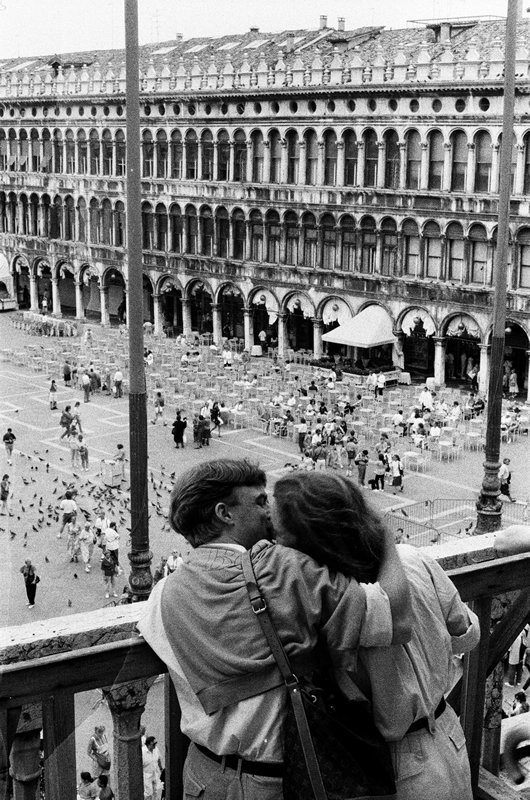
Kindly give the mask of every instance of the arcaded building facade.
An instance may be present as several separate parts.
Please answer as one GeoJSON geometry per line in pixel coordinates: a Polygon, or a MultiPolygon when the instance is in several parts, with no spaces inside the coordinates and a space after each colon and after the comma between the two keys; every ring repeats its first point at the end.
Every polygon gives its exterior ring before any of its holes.
{"type": "MultiPolygon", "coordinates": [[[[213,333],[213,339],[236,338],[250,348],[264,329],[280,353],[336,351],[340,346],[323,342],[322,335],[362,313],[368,330],[374,323],[370,308],[378,305],[388,317],[389,341],[364,350],[348,350],[353,359],[363,356],[435,378],[439,384],[479,362],[481,387],[486,387],[491,329],[503,101],[502,90],[504,21],[495,19],[428,21],[400,31],[375,28],[347,30],[343,19],[332,28],[323,16],[317,29],[262,33],[258,30],[219,39],[179,39],[141,47],[142,210],[145,314],[157,331],[213,333]]],[[[36,310],[47,306],[49,313],[100,320],[104,326],[126,318],[127,280],[125,199],[126,156],[124,51],[104,51],[0,62],[0,291],[4,304],[36,310]]],[[[516,117],[513,140],[510,262],[508,268],[506,350],[526,398],[528,392],[530,316],[530,94],[527,22],[520,21],[518,31],[516,117]]]]}

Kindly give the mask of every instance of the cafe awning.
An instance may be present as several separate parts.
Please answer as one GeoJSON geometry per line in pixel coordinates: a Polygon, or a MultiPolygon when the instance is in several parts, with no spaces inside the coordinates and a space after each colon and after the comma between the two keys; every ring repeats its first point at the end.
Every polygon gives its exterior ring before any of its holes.
{"type": "Polygon", "coordinates": [[[385,344],[398,342],[392,331],[392,320],[385,309],[377,305],[370,305],[348,321],[322,336],[324,341],[367,349],[385,344]]]}

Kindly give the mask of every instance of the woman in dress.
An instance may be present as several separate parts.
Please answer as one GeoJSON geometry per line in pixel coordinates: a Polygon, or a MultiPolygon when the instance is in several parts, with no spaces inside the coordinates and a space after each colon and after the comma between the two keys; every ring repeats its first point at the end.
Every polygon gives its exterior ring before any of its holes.
{"type": "Polygon", "coordinates": [[[108,775],[110,770],[111,763],[108,739],[106,733],[105,725],[97,725],[94,730],[94,734],[91,737],[88,744],[87,752],[94,764],[94,773],[96,777],[102,775],[108,775]]]}

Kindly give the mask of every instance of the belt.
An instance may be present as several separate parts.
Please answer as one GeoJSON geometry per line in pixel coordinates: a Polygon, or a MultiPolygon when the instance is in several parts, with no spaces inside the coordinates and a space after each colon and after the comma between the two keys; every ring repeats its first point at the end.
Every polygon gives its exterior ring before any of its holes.
{"type": "MultiPolygon", "coordinates": [[[[417,720],[411,725],[407,731],[407,734],[423,729],[429,729],[429,717],[424,717],[417,720]]],[[[445,710],[447,705],[445,700],[442,696],[442,699],[435,710],[434,715],[435,719],[439,718],[445,710]]]]}
{"type": "Polygon", "coordinates": [[[225,756],[215,754],[207,748],[201,745],[195,743],[195,747],[206,757],[231,769],[264,777],[283,777],[283,762],[266,762],[252,761],[243,759],[236,754],[225,755],[225,756]]]}

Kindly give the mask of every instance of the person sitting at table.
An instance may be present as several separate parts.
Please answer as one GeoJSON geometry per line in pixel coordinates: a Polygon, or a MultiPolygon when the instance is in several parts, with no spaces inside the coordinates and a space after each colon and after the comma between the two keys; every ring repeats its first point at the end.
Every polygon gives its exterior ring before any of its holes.
{"type": "Polygon", "coordinates": [[[431,393],[427,386],[425,385],[419,397],[419,401],[421,405],[422,410],[429,409],[427,410],[431,411],[433,407],[433,398],[431,393]]]}
{"type": "Polygon", "coordinates": [[[328,410],[326,405],[324,401],[320,401],[318,413],[323,415],[328,413],[328,410]]]}
{"type": "Polygon", "coordinates": [[[481,415],[485,408],[485,401],[478,395],[476,395],[473,406],[473,417],[477,417],[481,415]]]}
{"type": "Polygon", "coordinates": [[[469,397],[468,397],[464,406],[463,415],[464,420],[468,420],[473,418],[473,410],[475,399],[474,393],[470,393],[469,397]]]}
{"type": "Polygon", "coordinates": [[[381,433],[379,442],[375,445],[375,450],[378,455],[384,455],[385,459],[385,463],[388,463],[388,455],[391,448],[391,444],[387,434],[385,433],[381,433]]]}
{"type": "Polygon", "coordinates": [[[291,392],[286,402],[286,403],[290,408],[294,408],[296,406],[297,402],[294,392],[291,391],[291,392]]]}
{"type": "Polygon", "coordinates": [[[181,367],[187,367],[189,364],[190,357],[191,353],[188,351],[182,355],[181,358],[181,367]]]}
{"type": "Polygon", "coordinates": [[[279,392],[277,392],[273,397],[271,400],[271,405],[281,405],[283,402],[283,395],[279,392]]]}
{"type": "Polygon", "coordinates": [[[314,399],[313,399],[309,401],[309,403],[304,412],[306,417],[308,416],[311,417],[315,416],[317,412],[316,404],[314,399]]]}
{"type": "Polygon", "coordinates": [[[411,436],[415,435],[417,432],[419,424],[422,423],[422,420],[420,412],[418,409],[413,409],[410,416],[407,420],[408,430],[408,435],[411,436]]]}
{"type": "Polygon", "coordinates": [[[413,441],[415,446],[421,449],[425,449],[427,438],[425,427],[421,421],[417,426],[416,431],[413,435],[413,441]]]}
{"type": "Polygon", "coordinates": [[[434,412],[437,416],[443,419],[449,414],[449,409],[446,400],[442,398],[441,400],[435,400],[434,405],[434,412]]]}
{"type": "Polygon", "coordinates": [[[326,389],[329,390],[334,390],[335,388],[335,383],[331,377],[329,377],[326,383],[326,389]]]}
{"type": "Polygon", "coordinates": [[[449,413],[450,419],[456,424],[461,421],[462,415],[462,409],[460,405],[459,401],[454,401],[451,409],[449,413]]]}
{"type": "Polygon", "coordinates": [[[431,428],[429,432],[429,439],[435,443],[439,441],[442,431],[440,422],[435,422],[431,428]]]}
{"type": "Polygon", "coordinates": [[[239,399],[235,404],[233,408],[233,412],[238,413],[243,412],[244,410],[244,405],[243,400],[239,399]]]}
{"type": "Polygon", "coordinates": [[[398,409],[392,418],[392,425],[394,429],[399,435],[403,436],[405,432],[406,425],[404,420],[403,409],[398,409]]]}
{"type": "Polygon", "coordinates": [[[314,379],[312,379],[307,389],[308,394],[312,396],[314,398],[318,392],[319,391],[314,379]]]}

